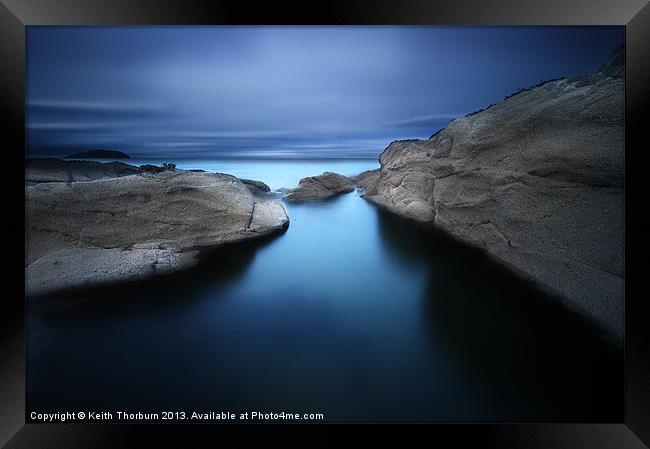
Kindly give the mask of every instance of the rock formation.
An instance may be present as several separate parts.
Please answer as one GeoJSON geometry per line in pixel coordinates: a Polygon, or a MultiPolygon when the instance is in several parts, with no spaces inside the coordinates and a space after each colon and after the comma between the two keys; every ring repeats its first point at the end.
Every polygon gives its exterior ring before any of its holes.
{"type": "Polygon", "coordinates": [[[600,322],[614,335],[623,337],[623,249],[624,103],[623,54],[620,48],[598,71],[573,79],[558,79],[524,90],[482,110],[454,120],[427,140],[405,140],[391,143],[380,156],[379,173],[366,172],[358,177],[358,184],[363,188],[365,198],[396,213],[443,229],[456,238],[484,249],[491,255],[560,297],[569,305],[600,322]]]}
{"type": "Polygon", "coordinates": [[[223,174],[191,172],[179,170],[150,174],[142,174],[83,182],[48,182],[26,187],[26,288],[29,295],[72,287],[143,278],[192,266],[200,250],[218,245],[262,236],[286,229],[289,222],[286,212],[280,203],[254,194],[235,177],[223,174]]]}
{"type": "Polygon", "coordinates": [[[26,184],[31,185],[50,182],[78,182],[132,175],[141,172],[138,167],[120,162],[115,162],[105,163],[89,161],[67,161],[59,159],[49,158],[36,158],[34,159],[28,159],[26,163],[26,184]]]}
{"type": "Polygon", "coordinates": [[[365,171],[354,177],[350,178],[357,186],[359,188],[363,191],[367,189],[371,184],[375,182],[379,176],[380,169],[375,169],[373,170],[365,171]]]}
{"type": "Polygon", "coordinates": [[[354,188],[352,181],[346,177],[336,173],[326,172],[320,175],[301,179],[298,187],[291,189],[286,192],[285,199],[288,201],[300,201],[321,200],[345,193],[352,192],[354,188]]]}
{"type": "Polygon", "coordinates": [[[252,193],[257,194],[266,194],[270,193],[270,187],[266,184],[260,181],[245,179],[239,179],[252,193]]]}

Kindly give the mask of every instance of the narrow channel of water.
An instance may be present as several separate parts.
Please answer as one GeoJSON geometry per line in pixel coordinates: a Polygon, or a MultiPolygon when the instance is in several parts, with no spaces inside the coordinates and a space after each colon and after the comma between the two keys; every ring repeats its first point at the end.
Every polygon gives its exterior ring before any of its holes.
{"type": "MultiPolygon", "coordinates": [[[[292,223],[284,234],[262,241],[224,247],[208,256],[200,269],[165,279],[41,298],[28,305],[28,410],[57,411],[62,409],[305,412],[324,412],[326,421],[591,421],[614,422],[623,419],[623,353],[604,342],[596,329],[480,253],[463,246],[438,233],[416,227],[376,209],[354,192],[326,202],[285,205],[292,223]]],[[[329,170],[351,175],[376,166],[376,161],[247,162],[230,161],[184,167],[216,170],[267,182],[274,189],[296,185],[299,178],[329,170]]]]}

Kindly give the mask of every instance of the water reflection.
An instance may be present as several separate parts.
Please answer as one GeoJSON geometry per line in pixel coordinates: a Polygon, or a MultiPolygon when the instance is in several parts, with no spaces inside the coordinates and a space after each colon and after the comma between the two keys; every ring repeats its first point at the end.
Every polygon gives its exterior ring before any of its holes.
{"type": "Polygon", "coordinates": [[[187,300],[201,298],[206,290],[222,289],[237,282],[246,272],[255,258],[257,251],[282,235],[286,230],[278,233],[242,242],[225,244],[213,249],[203,251],[198,257],[198,263],[192,268],[165,276],[96,287],[78,288],[71,290],[28,298],[29,310],[54,314],[61,313],[60,320],[78,321],[79,316],[69,316],[67,311],[73,309],[84,314],[82,319],[112,319],[113,315],[145,313],[150,313],[152,304],[159,309],[178,307],[180,302],[187,306],[187,300]]]}
{"type": "Polygon", "coordinates": [[[381,212],[351,192],[328,202],[286,205],[292,224],[282,236],[221,248],[208,256],[196,270],[155,280],[31,299],[28,309],[28,408],[54,411],[67,407],[75,409],[170,409],[323,411],[329,421],[482,421],[581,420],[620,421],[622,373],[622,354],[601,340],[598,330],[479,253],[435,233],[381,212]]]}
{"type": "Polygon", "coordinates": [[[519,278],[477,250],[459,244],[440,232],[432,232],[378,210],[382,240],[394,256],[425,264],[430,268],[422,305],[432,340],[446,347],[447,353],[460,367],[468,388],[481,397],[486,408],[496,421],[588,421],[617,422],[622,420],[623,399],[623,353],[603,337],[602,331],[587,319],[566,310],[557,299],[547,295],[530,283],[519,278]],[[411,232],[403,232],[406,225],[411,232]]]}
{"type": "Polygon", "coordinates": [[[149,280],[75,290],[31,298],[27,302],[27,407],[31,410],[87,409],[126,410],[159,409],[168,404],[179,407],[185,394],[191,393],[192,382],[201,391],[212,379],[199,379],[197,367],[214,362],[205,359],[206,353],[197,350],[196,339],[190,312],[206,301],[227,301],[228,295],[206,296],[205,292],[215,289],[226,290],[240,280],[250,267],[259,249],[280,238],[278,234],[236,244],[226,244],[203,254],[197,266],[186,271],[149,280]]]}

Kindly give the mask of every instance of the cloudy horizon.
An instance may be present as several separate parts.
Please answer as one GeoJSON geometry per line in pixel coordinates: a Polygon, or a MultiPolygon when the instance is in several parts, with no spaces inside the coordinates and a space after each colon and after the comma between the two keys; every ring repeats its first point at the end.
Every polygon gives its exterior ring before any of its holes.
{"type": "Polygon", "coordinates": [[[455,118],[499,101],[517,89],[562,76],[570,77],[596,69],[615,48],[623,44],[623,28],[617,27],[31,27],[27,27],[27,135],[29,156],[61,156],[73,151],[98,148],[120,150],[137,157],[193,158],[214,157],[376,157],[393,139],[426,138],[455,118]]]}

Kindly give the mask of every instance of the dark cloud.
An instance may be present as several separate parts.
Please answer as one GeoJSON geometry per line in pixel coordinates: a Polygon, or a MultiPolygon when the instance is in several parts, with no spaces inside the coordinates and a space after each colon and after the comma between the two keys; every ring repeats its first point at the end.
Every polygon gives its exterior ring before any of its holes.
{"type": "Polygon", "coordinates": [[[42,100],[30,100],[27,107],[32,111],[36,113],[42,112],[47,113],[86,113],[95,114],[102,113],[111,115],[116,114],[120,115],[125,114],[147,114],[158,113],[164,111],[165,107],[159,104],[116,103],[84,102],[42,100]]]}
{"type": "Polygon", "coordinates": [[[390,141],[400,138],[426,138],[455,117],[488,105],[521,88],[555,77],[576,75],[596,68],[623,39],[622,27],[500,27],[159,27],[39,27],[27,29],[27,125],[28,151],[32,154],[63,154],[72,149],[107,146],[144,156],[205,157],[223,155],[254,157],[375,157],[390,141]]]}

